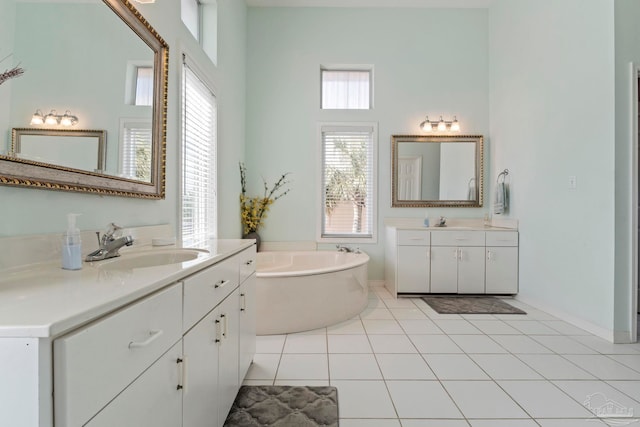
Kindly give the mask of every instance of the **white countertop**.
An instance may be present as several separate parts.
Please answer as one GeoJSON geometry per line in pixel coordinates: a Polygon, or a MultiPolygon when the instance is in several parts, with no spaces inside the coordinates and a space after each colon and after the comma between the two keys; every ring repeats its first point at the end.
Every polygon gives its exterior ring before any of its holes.
{"type": "MultiPolygon", "coordinates": [[[[0,271],[0,337],[56,337],[91,320],[104,315],[245,249],[253,244],[254,240],[226,239],[222,240],[213,240],[197,248],[206,249],[209,253],[202,252],[196,259],[180,263],[160,266],[127,270],[108,270],[99,268],[100,262],[84,263],[82,270],[70,271],[61,269],[59,261],[34,264],[0,271]]],[[[120,250],[123,256],[143,250],[166,250],[176,246],[152,247],[139,246],[120,250]]]]}
{"type": "Polygon", "coordinates": [[[464,218],[447,218],[445,227],[439,227],[434,225],[439,217],[430,217],[431,226],[425,227],[423,223],[423,218],[385,218],[385,226],[400,229],[416,230],[439,231],[518,231],[518,224],[517,220],[509,219],[494,219],[490,220],[490,225],[484,225],[484,219],[464,218]]]}

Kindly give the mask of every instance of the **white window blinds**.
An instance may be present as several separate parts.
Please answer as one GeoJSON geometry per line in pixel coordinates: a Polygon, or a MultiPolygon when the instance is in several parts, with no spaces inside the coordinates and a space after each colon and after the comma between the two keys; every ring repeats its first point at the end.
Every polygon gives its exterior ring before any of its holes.
{"type": "Polygon", "coordinates": [[[375,217],[375,142],[376,134],[375,127],[371,125],[361,126],[335,126],[321,125],[322,160],[322,205],[321,238],[373,238],[375,217]]]}
{"type": "Polygon", "coordinates": [[[324,69],[321,71],[322,81],[322,109],[371,109],[371,70],[330,70],[324,69]]]}
{"type": "Polygon", "coordinates": [[[121,172],[124,177],[143,181],[147,182],[151,182],[152,149],[152,130],[150,121],[124,121],[122,124],[122,139],[121,172]]]}
{"type": "Polygon", "coordinates": [[[184,244],[194,244],[216,236],[217,232],[216,167],[216,115],[217,111],[216,98],[208,88],[185,62],[183,69],[183,124],[182,147],[182,201],[181,205],[182,225],[182,239],[184,244]]]}

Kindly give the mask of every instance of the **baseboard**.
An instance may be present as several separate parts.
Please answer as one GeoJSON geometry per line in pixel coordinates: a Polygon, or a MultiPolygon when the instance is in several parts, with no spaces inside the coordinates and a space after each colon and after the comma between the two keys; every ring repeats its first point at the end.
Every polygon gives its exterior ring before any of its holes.
{"type": "MultiPolygon", "coordinates": [[[[554,307],[549,306],[537,300],[523,296],[519,294],[514,297],[514,298],[539,310],[543,311],[595,335],[604,339],[610,342],[615,342],[614,331],[606,329],[580,318],[568,314],[554,307]]],[[[628,335],[627,337],[627,343],[628,341],[628,335]]]]}
{"type": "Polygon", "coordinates": [[[369,288],[380,288],[385,286],[385,281],[383,280],[369,280],[368,283],[369,288]]]}

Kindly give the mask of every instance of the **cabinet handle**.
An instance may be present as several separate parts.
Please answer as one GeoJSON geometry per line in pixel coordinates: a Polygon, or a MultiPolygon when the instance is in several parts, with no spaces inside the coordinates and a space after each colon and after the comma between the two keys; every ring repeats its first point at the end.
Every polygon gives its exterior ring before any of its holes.
{"type": "Polygon", "coordinates": [[[246,296],[243,292],[241,295],[240,293],[241,301],[241,306],[240,311],[243,312],[246,310],[246,296]]]}
{"type": "Polygon", "coordinates": [[[422,241],[425,239],[420,237],[414,237],[416,238],[411,238],[408,240],[413,241],[422,241]]]}
{"type": "Polygon", "coordinates": [[[254,260],[252,259],[250,260],[248,260],[245,264],[245,265],[250,266],[254,263],[254,260]]]}
{"type": "Polygon", "coordinates": [[[491,260],[492,258],[492,252],[489,250],[487,250],[487,260],[491,260]]]}
{"type": "Polygon", "coordinates": [[[453,254],[454,259],[458,259],[458,249],[454,249],[453,254]]]}
{"type": "Polygon", "coordinates": [[[462,249],[461,249],[456,250],[458,251],[458,260],[462,260],[462,249]]]}
{"type": "Polygon", "coordinates": [[[215,343],[220,343],[221,341],[221,331],[220,320],[217,319],[213,322],[215,323],[216,333],[215,343]]]}
{"type": "Polygon", "coordinates": [[[228,319],[226,315],[227,314],[221,314],[220,316],[223,320],[222,337],[226,339],[227,338],[228,326],[228,319]]]}
{"type": "Polygon", "coordinates": [[[431,251],[429,250],[427,250],[427,252],[426,256],[427,260],[430,260],[431,258],[431,251]]]}
{"type": "Polygon", "coordinates": [[[187,370],[186,358],[184,355],[182,358],[178,358],[177,360],[178,368],[178,375],[179,379],[177,387],[177,390],[181,390],[186,391],[186,381],[187,375],[186,368],[187,370]]]}
{"type": "Polygon", "coordinates": [[[128,348],[132,349],[133,348],[145,347],[155,340],[163,334],[163,330],[151,330],[149,333],[149,337],[145,340],[140,342],[132,341],[129,343],[128,348]]]}
{"type": "Polygon", "coordinates": [[[470,239],[468,238],[460,237],[456,237],[455,240],[460,241],[465,241],[470,239]]]}
{"type": "Polygon", "coordinates": [[[229,283],[229,280],[221,280],[215,284],[214,287],[216,289],[224,287],[225,285],[229,283]]]}

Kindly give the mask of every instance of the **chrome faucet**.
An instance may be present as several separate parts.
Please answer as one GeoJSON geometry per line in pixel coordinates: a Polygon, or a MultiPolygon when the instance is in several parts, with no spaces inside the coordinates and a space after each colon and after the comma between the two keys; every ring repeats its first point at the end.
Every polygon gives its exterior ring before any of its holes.
{"type": "Polygon", "coordinates": [[[98,238],[99,248],[95,251],[88,254],[85,260],[89,262],[107,259],[120,256],[119,249],[125,246],[132,246],[134,239],[129,235],[116,238],[114,235],[123,228],[111,223],[107,231],[100,238],[100,232],[96,232],[98,238]]]}
{"type": "Polygon", "coordinates": [[[339,252],[352,253],[354,253],[359,254],[360,252],[359,248],[354,249],[348,246],[339,245],[339,244],[335,246],[339,252]]]}
{"type": "Polygon", "coordinates": [[[437,226],[440,227],[445,227],[446,225],[446,218],[444,216],[440,216],[437,226]]]}

